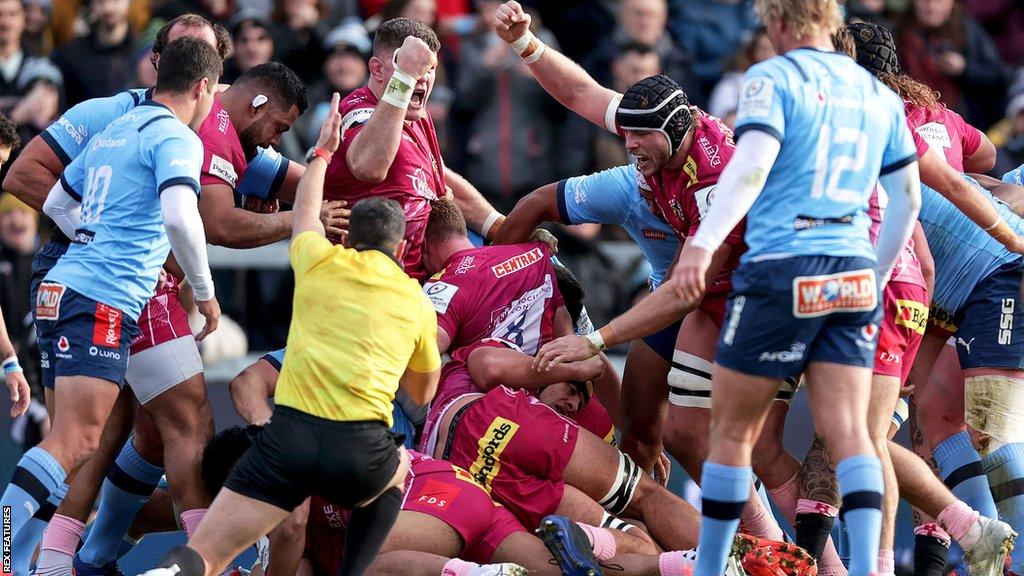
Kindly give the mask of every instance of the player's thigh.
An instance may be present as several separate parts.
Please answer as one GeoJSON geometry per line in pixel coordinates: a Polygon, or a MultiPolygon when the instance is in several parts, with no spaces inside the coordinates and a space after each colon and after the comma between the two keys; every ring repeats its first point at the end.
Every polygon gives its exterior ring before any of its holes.
{"type": "Polygon", "coordinates": [[[239,494],[225,487],[219,492],[190,541],[190,545],[206,560],[213,573],[219,573],[229,561],[270,531],[288,516],[290,511],[262,501],[239,494]]]}
{"type": "Polygon", "coordinates": [[[202,360],[193,337],[189,335],[164,342],[132,354],[129,360],[125,378],[129,386],[133,389],[141,404],[154,412],[194,413],[204,409],[208,413],[202,360]]]}
{"type": "Polygon", "coordinates": [[[402,510],[381,548],[380,552],[384,553],[397,550],[406,550],[424,552],[450,557],[458,557],[464,547],[464,543],[456,530],[441,520],[433,516],[419,512],[402,510]]]}
{"type": "Polygon", "coordinates": [[[869,434],[876,439],[887,439],[893,416],[899,398],[900,382],[900,377],[893,375],[881,375],[876,373],[871,375],[871,385],[868,406],[868,416],[869,434]]]}
{"type": "Polygon", "coordinates": [[[120,393],[120,387],[105,379],[87,376],[63,376],[56,379],[55,417],[48,437],[70,441],[80,434],[94,435],[93,440],[98,442],[100,433],[114,406],[120,393]]]}
{"type": "Polygon", "coordinates": [[[669,407],[667,421],[663,438],[666,449],[684,468],[689,475],[699,478],[701,466],[707,455],[707,439],[710,422],[710,409],[695,407],[685,407],[672,403],[669,407]]]}
{"type": "Polygon", "coordinates": [[[612,485],[618,482],[618,478],[623,472],[623,462],[636,466],[629,457],[624,455],[617,449],[584,429],[579,429],[574,449],[562,475],[566,484],[574,486],[596,500],[604,497],[612,485]]]}
{"type": "Polygon", "coordinates": [[[818,433],[827,439],[831,436],[859,430],[866,431],[865,423],[867,416],[871,385],[871,368],[826,362],[813,362],[808,364],[806,374],[808,390],[808,398],[812,412],[816,415],[815,423],[818,433]]]}

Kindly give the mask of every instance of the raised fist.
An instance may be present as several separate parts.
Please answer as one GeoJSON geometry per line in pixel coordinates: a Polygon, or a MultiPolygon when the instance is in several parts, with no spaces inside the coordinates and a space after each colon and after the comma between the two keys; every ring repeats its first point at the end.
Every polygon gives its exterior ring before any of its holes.
{"type": "Polygon", "coordinates": [[[493,25],[496,33],[504,42],[511,44],[526,34],[529,30],[531,22],[531,16],[523,10],[522,6],[516,0],[511,0],[502,4],[498,9],[495,14],[493,25]]]}
{"type": "Polygon", "coordinates": [[[436,62],[436,55],[424,41],[414,36],[407,36],[402,45],[395,53],[394,62],[397,68],[416,79],[422,78],[433,68],[436,62]]]}

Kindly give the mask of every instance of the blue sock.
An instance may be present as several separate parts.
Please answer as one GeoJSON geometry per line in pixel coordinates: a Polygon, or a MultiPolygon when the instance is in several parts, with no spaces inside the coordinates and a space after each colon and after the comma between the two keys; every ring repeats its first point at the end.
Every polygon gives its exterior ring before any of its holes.
{"type": "Polygon", "coordinates": [[[743,509],[749,497],[752,469],[748,467],[734,467],[707,461],[703,464],[702,481],[702,518],[697,557],[694,576],[719,576],[724,573],[743,509]]]}
{"type": "Polygon", "coordinates": [[[145,505],[163,474],[164,470],[145,461],[129,440],[120,452],[103,483],[99,504],[99,509],[89,534],[75,559],[94,567],[101,567],[110,562],[115,561],[124,536],[137,514],[145,505]]]}
{"type": "Polygon", "coordinates": [[[68,490],[68,484],[61,484],[58,490],[50,495],[46,503],[42,505],[16,537],[12,541],[12,572],[17,576],[28,576],[30,572],[30,564],[31,558],[41,540],[46,527],[68,490]]]}
{"type": "Polygon", "coordinates": [[[995,519],[998,514],[981,459],[974,447],[967,432],[960,432],[944,440],[933,451],[933,455],[939,468],[944,482],[956,497],[984,516],[995,519]]]}
{"type": "Polygon", "coordinates": [[[19,461],[10,481],[0,500],[0,506],[10,509],[11,516],[10,533],[12,538],[16,538],[43,504],[47,502],[52,493],[56,492],[66,479],[66,473],[52,455],[37,446],[26,452],[19,461]]]}
{"type": "MultiPolygon", "coordinates": [[[[983,463],[1000,518],[1009,524],[1020,534],[1024,528],[1024,443],[1012,443],[1003,446],[983,459],[983,463]]],[[[1013,571],[1019,574],[1024,573],[1024,546],[1015,546],[1011,558],[1013,571]]]]}
{"type": "Polygon", "coordinates": [[[842,498],[841,514],[849,532],[850,555],[849,576],[865,576],[877,572],[877,560],[881,531],[882,517],[881,506],[884,487],[880,460],[875,455],[855,455],[840,461],[836,467],[836,474],[842,498]]]}

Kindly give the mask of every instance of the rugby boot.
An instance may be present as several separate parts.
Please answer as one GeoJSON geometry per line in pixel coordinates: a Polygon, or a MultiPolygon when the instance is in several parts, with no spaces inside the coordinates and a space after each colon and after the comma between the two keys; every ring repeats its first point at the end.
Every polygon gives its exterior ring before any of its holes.
{"type": "Polygon", "coordinates": [[[555,559],[565,576],[602,576],[601,568],[593,552],[591,544],[585,532],[574,522],[563,516],[550,515],[545,517],[536,532],[555,559]]]}
{"type": "Polygon", "coordinates": [[[80,560],[77,554],[73,558],[72,576],[124,576],[119,567],[116,561],[112,561],[102,566],[97,567],[80,560]]]}
{"type": "Polygon", "coordinates": [[[965,548],[964,559],[969,576],[1002,576],[1004,569],[1006,558],[1014,548],[1014,542],[1017,535],[1009,525],[1001,521],[981,516],[975,526],[971,528],[966,537],[958,542],[965,548]],[[972,544],[968,546],[965,540],[973,540],[972,544]],[[979,531],[976,535],[971,533],[979,531]]]}

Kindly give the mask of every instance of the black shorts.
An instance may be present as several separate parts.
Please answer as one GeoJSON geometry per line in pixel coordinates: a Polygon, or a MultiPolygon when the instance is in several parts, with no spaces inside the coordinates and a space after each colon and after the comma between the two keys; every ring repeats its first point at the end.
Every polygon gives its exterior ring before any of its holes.
{"type": "Polygon", "coordinates": [[[235,492],[290,511],[311,495],[318,495],[338,506],[351,509],[381,493],[393,477],[400,463],[399,447],[401,438],[388,430],[386,423],[377,421],[341,422],[313,416],[285,406],[277,406],[271,421],[253,442],[251,448],[242,456],[224,485],[235,492]]]}

